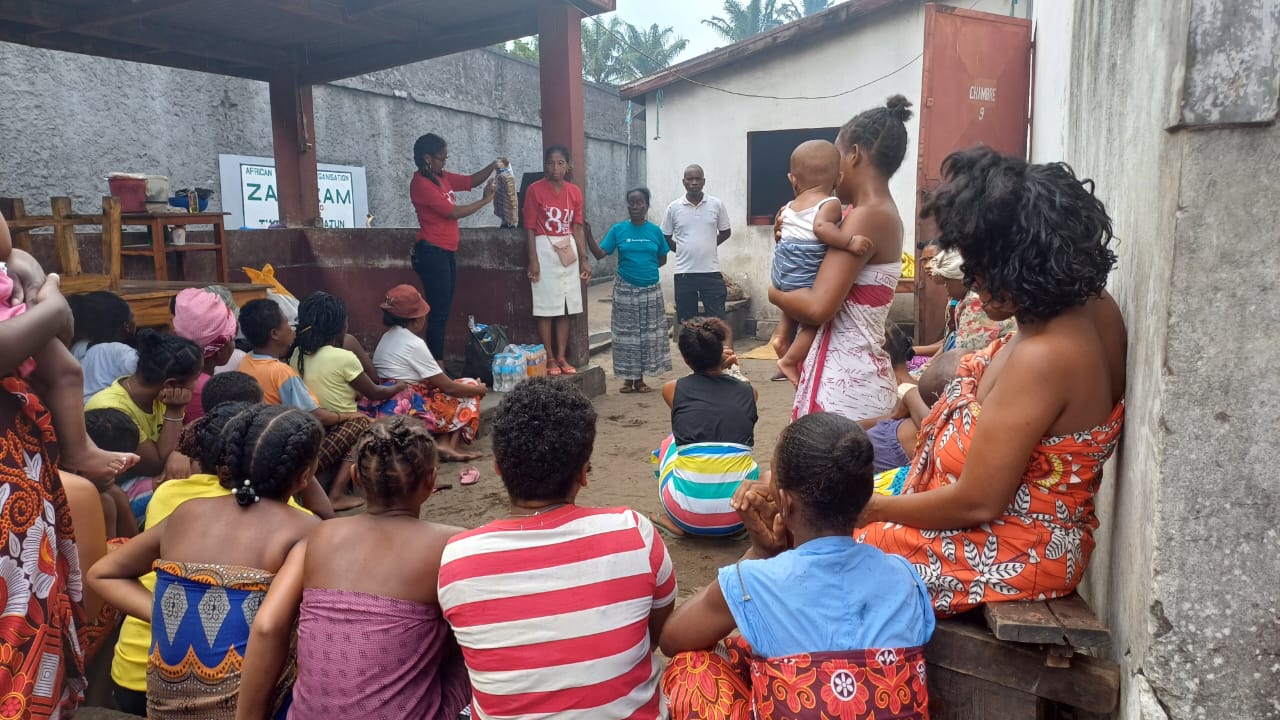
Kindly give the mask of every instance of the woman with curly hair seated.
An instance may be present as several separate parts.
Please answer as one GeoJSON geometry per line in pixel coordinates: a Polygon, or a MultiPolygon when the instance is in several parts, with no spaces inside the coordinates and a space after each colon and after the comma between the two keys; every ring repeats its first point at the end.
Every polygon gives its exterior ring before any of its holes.
{"type": "Polygon", "coordinates": [[[1094,496],[1102,480],[1102,467],[1117,446],[1124,413],[1126,330],[1118,306],[1103,287],[1114,262],[1112,224],[1090,181],[1078,179],[1064,163],[1032,165],[981,146],[952,154],[943,165],[944,181],[922,212],[936,220],[942,249],[957,248],[962,256],[965,282],[978,293],[988,316],[997,321],[1015,317],[1018,331],[967,357],[926,420],[903,490],[896,496],[873,496],[861,518],[860,540],[906,557],[923,577],[939,615],[955,614],[986,602],[1060,597],[1076,589],[1094,549],[1094,496]]]}

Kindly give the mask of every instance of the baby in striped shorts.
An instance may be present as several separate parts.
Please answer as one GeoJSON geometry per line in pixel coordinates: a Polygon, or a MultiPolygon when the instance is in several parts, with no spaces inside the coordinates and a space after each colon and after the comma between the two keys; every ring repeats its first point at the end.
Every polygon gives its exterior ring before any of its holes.
{"type": "MultiPolygon", "coordinates": [[[[840,153],[832,142],[812,139],[797,146],[791,156],[789,179],[797,197],[780,210],[777,225],[779,236],[772,262],[771,282],[782,292],[812,287],[828,246],[862,256],[874,247],[869,238],[844,231],[839,226],[842,215],[841,204],[834,192],[841,179],[840,153]]],[[[816,326],[799,323],[795,318],[784,317],[775,334],[775,339],[796,336],[778,362],[780,371],[796,385],[799,381],[799,370],[816,336],[816,326]]]]}

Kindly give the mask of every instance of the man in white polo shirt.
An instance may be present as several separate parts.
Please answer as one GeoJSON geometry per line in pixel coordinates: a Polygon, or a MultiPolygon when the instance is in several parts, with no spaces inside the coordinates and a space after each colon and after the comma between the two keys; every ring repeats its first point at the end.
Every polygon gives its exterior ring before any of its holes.
{"type": "Polygon", "coordinates": [[[731,236],[730,222],[724,205],[718,198],[704,194],[705,177],[703,169],[695,164],[686,168],[682,179],[687,193],[669,204],[660,227],[675,255],[674,289],[677,324],[701,315],[724,318],[727,292],[719,265],[717,248],[731,236]],[[700,300],[705,312],[699,313],[700,300]]]}

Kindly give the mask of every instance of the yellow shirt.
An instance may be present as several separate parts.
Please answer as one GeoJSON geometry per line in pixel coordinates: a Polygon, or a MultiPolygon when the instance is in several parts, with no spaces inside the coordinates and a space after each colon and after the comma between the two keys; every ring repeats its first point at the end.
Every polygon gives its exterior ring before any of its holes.
{"type": "Polygon", "coordinates": [[[91,397],[85,407],[86,411],[98,409],[114,409],[122,411],[132,419],[139,429],[141,436],[140,441],[157,440],[164,423],[165,405],[156,399],[153,403],[150,413],[137,405],[123,386],[122,379],[117,380],[91,397]]]}
{"type": "MultiPolygon", "coordinates": [[[[131,616],[125,616],[115,649],[111,670],[112,678],[119,686],[142,693],[147,691],[146,672],[152,637],[150,624],[131,616]]],[[[231,494],[231,490],[222,487],[217,476],[208,474],[197,474],[189,478],[168,481],[157,488],[148,504],[146,512],[146,527],[153,527],[173,513],[179,505],[191,499],[222,497],[231,494]]],[[[154,591],[156,576],[154,572],[150,572],[140,578],[140,582],[150,591],[154,591]]],[[[313,514],[290,497],[288,504],[309,514],[313,514]]]]}
{"type": "MultiPolygon", "coordinates": [[[[345,349],[326,345],[304,359],[302,376],[308,388],[315,397],[320,407],[336,413],[353,413],[357,411],[356,392],[349,384],[364,372],[363,367],[355,354],[345,349]]],[[[298,349],[290,359],[290,364],[294,369],[298,369],[298,349]]]]}

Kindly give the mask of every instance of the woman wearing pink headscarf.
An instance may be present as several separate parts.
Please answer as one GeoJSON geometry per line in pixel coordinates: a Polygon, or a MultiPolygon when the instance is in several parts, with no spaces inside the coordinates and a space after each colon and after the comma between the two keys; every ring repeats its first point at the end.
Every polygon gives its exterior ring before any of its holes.
{"type": "Polygon", "coordinates": [[[191,402],[186,405],[184,423],[188,424],[203,416],[202,390],[216,368],[227,363],[234,349],[234,339],[237,329],[237,321],[231,310],[220,296],[205,289],[189,288],[180,292],[175,299],[173,326],[174,334],[192,341],[202,349],[204,361],[202,370],[192,392],[191,402]]]}

